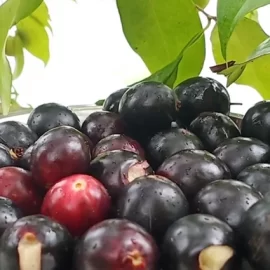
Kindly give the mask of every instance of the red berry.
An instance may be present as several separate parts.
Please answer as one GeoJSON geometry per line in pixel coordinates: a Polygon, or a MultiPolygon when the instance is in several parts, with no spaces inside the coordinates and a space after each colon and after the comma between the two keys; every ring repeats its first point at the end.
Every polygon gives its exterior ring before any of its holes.
{"type": "Polygon", "coordinates": [[[71,234],[75,236],[80,236],[88,229],[95,224],[107,218],[111,203],[110,198],[106,189],[98,180],[91,176],[81,174],[77,174],[62,179],[62,180],[53,186],[47,193],[44,199],[42,207],[42,214],[49,216],[68,228],[71,234]]]}

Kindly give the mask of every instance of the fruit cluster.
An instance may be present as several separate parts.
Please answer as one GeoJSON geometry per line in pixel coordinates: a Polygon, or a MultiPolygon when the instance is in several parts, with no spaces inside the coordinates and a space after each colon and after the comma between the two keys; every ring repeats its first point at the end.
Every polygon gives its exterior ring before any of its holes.
{"type": "Polygon", "coordinates": [[[230,97],[225,87],[211,78],[196,77],[184,81],[173,90],[158,82],[144,82],[115,92],[106,99],[102,110],[91,113],[81,124],[77,115],[66,107],[55,103],[43,104],[32,111],[26,124],[14,121],[6,121],[0,124],[0,270],[206,270],[270,270],[270,259],[268,252],[270,245],[270,163],[270,102],[264,101],[256,104],[246,112],[240,127],[230,118],[230,97]]]}

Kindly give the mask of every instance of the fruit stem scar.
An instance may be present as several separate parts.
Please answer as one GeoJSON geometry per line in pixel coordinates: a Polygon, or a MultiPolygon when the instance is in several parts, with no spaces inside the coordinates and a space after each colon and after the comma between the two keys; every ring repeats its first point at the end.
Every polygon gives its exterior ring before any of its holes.
{"type": "Polygon", "coordinates": [[[85,180],[79,180],[75,182],[73,186],[74,190],[78,191],[81,190],[85,189],[86,185],[87,184],[83,181],[85,180]]]}
{"type": "Polygon", "coordinates": [[[133,251],[128,253],[123,259],[123,263],[131,262],[131,264],[135,267],[141,267],[143,270],[145,266],[145,261],[143,257],[139,251],[137,250],[133,250],[133,251]]]}
{"type": "Polygon", "coordinates": [[[14,160],[18,160],[18,157],[15,152],[11,149],[9,152],[11,156],[14,160]]]}
{"type": "Polygon", "coordinates": [[[234,254],[234,250],[231,247],[227,246],[209,246],[201,251],[199,255],[199,269],[202,270],[222,270],[226,263],[232,258],[234,254]]]}
{"type": "Polygon", "coordinates": [[[28,232],[23,235],[18,244],[18,250],[17,248],[19,259],[19,269],[22,270],[41,270],[41,263],[42,245],[37,238],[33,233],[28,232]]]}

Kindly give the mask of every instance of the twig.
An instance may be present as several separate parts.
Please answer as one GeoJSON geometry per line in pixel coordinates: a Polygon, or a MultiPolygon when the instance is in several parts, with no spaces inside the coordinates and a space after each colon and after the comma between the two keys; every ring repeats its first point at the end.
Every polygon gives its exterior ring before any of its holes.
{"type": "Polygon", "coordinates": [[[198,10],[199,11],[205,15],[208,19],[208,20],[212,20],[216,21],[217,19],[217,17],[215,16],[213,16],[209,14],[203,9],[197,5],[196,6],[196,7],[198,10]]]}

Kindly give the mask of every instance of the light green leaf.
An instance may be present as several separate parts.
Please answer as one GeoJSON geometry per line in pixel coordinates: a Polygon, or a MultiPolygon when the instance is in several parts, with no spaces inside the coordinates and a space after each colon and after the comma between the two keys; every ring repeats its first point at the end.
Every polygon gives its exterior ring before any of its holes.
{"type": "Polygon", "coordinates": [[[45,65],[48,63],[50,57],[49,42],[49,38],[48,34],[43,26],[39,23],[31,16],[30,16],[20,21],[17,25],[17,33],[20,37],[23,43],[24,47],[25,48],[33,55],[43,61],[45,65]]]}
{"type": "Polygon", "coordinates": [[[258,22],[259,21],[258,18],[258,12],[259,11],[255,10],[251,12],[246,15],[245,17],[255,21],[258,22]]]}
{"type": "Polygon", "coordinates": [[[9,30],[15,21],[17,12],[20,5],[20,0],[9,0],[0,6],[0,95],[2,104],[2,108],[3,114],[7,115],[10,107],[11,93],[12,77],[10,66],[5,54],[5,45],[9,30]]]}
{"type": "MultiPolygon", "coordinates": [[[[177,57],[181,51],[193,36],[202,30],[201,22],[198,13],[194,4],[191,0],[126,0],[117,0],[117,4],[121,20],[124,33],[131,47],[141,57],[152,74],[173,62],[177,57]]],[[[199,74],[203,65],[205,57],[205,46],[204,37],[191,48],[190,48],[183,58],[179,66],[176,81],[179,82],[185,79],[199,74]]]]}
{"type": "MultiPolygon", "coordinates": [[[[269,73],[270,67],[270,43],[269,38],[257,22],[246,18],[245,18],[240,21],[231,37],[227,50],[228,58],[237,62],[228,68],[217,70],[215,71],[228,77],[228,81],[227,84],[229,85],[235,81],[236,83],[250,86],[256,89],[261,94],[264,99],[270,99],[270,93],[269,89],[270,81],[269,73]]],[[[217,64],[226,62],[222,55],[217,26],[213,30],[211,37],[213,53],[217,64]]]]}
{"type": "Polygon", "coordinates": [[[260,7],[270,4],[270,0],[219,0],[217,7],[217,20],[219,32],[219,36],[221,45],[221,49],[223,57],[227,60],[227,49],[228,43],[233,32],[236,26],[241,19],[247,14],[251,12],[260,7]]]}
{"type": "MultiPolygon", "coordinates": [[[[14,112],[23,111],[21,112],[25,111],[29,111],[30,106],[28,107],[24,107],[19,104],[15,99],[11,99],[10,104],[9,112],[11,113],[14,112]]],[[[0,102],[0,114],[3,114],[2,105],[0,102]]]]}
{"type": "Polygon", "coordinates": [[[48,27],[52,33],[52,28],[50,24],[50,17],[49,13],[48,8],[45,2],[43,2],[30,16],[34,19],[44,27],[48,27]]]}
{"type": "Polygon", "coordinates": [[[210,0],[193,0],[194,4],[199,6],[199,7],[203,9],[208,5],[210,0]]]}
{"type": "Polygon", "coordinates": [[[154,81],[163,83],[172,88],[175,86],[178,72],[179,65],[181,62],[186,52],[203,36],[204,32],[210,25],[210,21],[209,21],[206,27],[199,33],[194,36],[185,46],[181,51],[175,60],[163,68],[146,78],[139,82],[152,81],[154,81]]]}
{"type": "Polygon", "coordinates": [[[21,74],[23,70],[24,64],[24,59],[23,44],[21,38],[17,35],[13,36],[9,36],[7,40],[6,47],[6,51],[7,55],[12,56],[15,58],[15,67],[13,73],[13,80],[17,79],[21,74]]]}
{"type": "Polygon", "coordinates": [[[38,8],[43,1],[44,0],[20,0],[20,5],[18,11],[16,15],[16,20],[15,18],[14,24],[16,24],[21,20],[27,17],[28,16],[38,8]]]}

